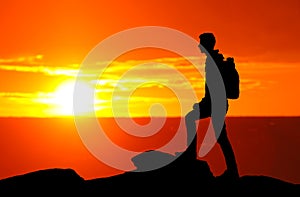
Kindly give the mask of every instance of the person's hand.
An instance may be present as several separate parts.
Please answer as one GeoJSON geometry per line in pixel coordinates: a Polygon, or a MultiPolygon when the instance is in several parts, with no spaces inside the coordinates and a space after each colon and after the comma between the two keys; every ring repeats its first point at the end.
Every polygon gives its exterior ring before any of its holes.
{"type": "Polygon", "coordinates": [[[199,110],[199,103],[195,103],[193,106],[194,111],[195,110],[199,110]]]}

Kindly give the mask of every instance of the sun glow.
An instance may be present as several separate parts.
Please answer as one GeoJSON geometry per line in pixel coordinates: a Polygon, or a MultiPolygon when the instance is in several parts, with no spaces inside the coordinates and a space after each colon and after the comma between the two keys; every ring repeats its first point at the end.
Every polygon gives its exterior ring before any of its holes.
{"type": "MultiPolygon", "coordinates": [[[[63,83],[62,83],[55,91],[53,95],[52,101],[55,106],[56,106],[56,110],[55,110],[57,114],[66,116],[73,115],[73,100],[75,84],[75,81],[68,81],[63,83]]],[[[91,86],[84,82],[79,82],[78,85],[79,85],[81,90],[84,91],[93,91],[91,86]]],[[[83,105],[80,109],[80,114],[77,115],[82,115],[89,112],[91,108],[83,105]]]]}

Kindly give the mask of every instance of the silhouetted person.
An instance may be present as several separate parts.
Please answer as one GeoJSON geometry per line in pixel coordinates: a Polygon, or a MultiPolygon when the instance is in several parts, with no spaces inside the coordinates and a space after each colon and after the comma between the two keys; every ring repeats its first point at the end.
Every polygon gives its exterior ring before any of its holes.
{"type": "MultiPolygon", "coordinates": [[[[205,75],[206,79],[205,88],[205,94],[199,103],[195,103],[192,110],[186,114],[185,118],[187,131],[188,144],[191,143],[186,151],[190,157],[197,158],[197,130],[195,121],[201,119],[211,117],[211,99],[207,83],[208,80],[210,83],[215,80],[208,77],[213,78],[214,75],[209,73],[210,71],[210,66],[218,65],[216,66],[219,67],[223,60],[223,55],[218,52],[220,51],[214,49],[216,41],[214,35],[211,33],[204,33],[199,36],[200,42],[199,47],[202,53],[205,53],[206,57],[205,68],[205,75]],[[213,65],[212,61],[216,63],[213,65]]],[[[236,162],[233,150],[226,133],[226,126],[224,121],[223,127],[217,141],[221,148],[226,162],[227,169],[222,175],[222,177],[238,178],[239,176],[236,162]]],[[[228,98],[226,98],[226,114],[228,109],[228,98]]]]}

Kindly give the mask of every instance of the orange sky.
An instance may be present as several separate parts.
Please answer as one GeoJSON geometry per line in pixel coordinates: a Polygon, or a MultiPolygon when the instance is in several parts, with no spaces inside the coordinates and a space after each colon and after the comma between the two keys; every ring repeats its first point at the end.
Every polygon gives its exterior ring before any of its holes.
{"type": "MultiPolygon", "coordinates": [[[[110,1],[106,2],[98,1],[65,1],[57,3],[50,1],[2,1],[0,5],[0,22],[1,26],[0,49],[0,84],[0,116],[45,116],[68,115],[67,109],[60,109],[69,101],[56,101],[67,94],[58,94],[59,90],[64,93],[69,89],[81,63],[91,49],[104,39],[113,34],[130,28],[149,25],[168,27],[179,30],[197,40],[199,34],[205,31],[213,31],[217,38],[217,47],[227,56],[234,56],[241,76],[241,85],[242,90],[240,99],[230,103],[229,115],[238,116],[300,116],[299,96],[297,89],[299,82],[299,61],[300,41],[299,37],[300,27],[298,20],[300,16],[300,4],[298,0],[276,1],[196,1],[161,1],[155,0],[145,3],[141,1],[110,1]]],[[[141,53],[131,53],[116,66],[118,71],[114,72],[112,78],[103,82],[105,90],[109,91],[110,85],[115,84],[117,79],[129,66],[150,60],[159,61],[176,66],[183,60],[176,56],[171,58],[168,53],[153,51],[141,53]]],[[[153,101],[168,105],[176,105],[176,99],[166,103],[165,99],[173,96],[167,93],[164,95],[160,93],[151,97],[147,92],[157,90],[158,84],[141,88],[144,98],[134,98],[133,101],[138,103],[147,100],[146,105],[138,105],[139,111],[132,107],[133,115],[144,116],[147,108],[153,101]]],[[[107,96],[97,103],[97,109],[102,110],[100,114],[110,115],[108,101],[111,97],[107,96]]],[[[173,78],[168,73],[156,67],[151,71],[160,73],[159,79],[173,78]]],[[[131,86],[140,78],[132,78],[124,85],[131,86]]],[[[177,110],[168,112],[170,116],[183,115],[177,110]]],[[[140,69],[142,74],[152,76],[148,70],[140,69]]],[[[193,84],[203,84],[203,79],[197,79],[193,84]]],[[[201,96],[204,90],[198,87],[197,94],[201,96]]]]}
{"type": "MultiPolygon", "coordinates": [[[[102,1],[83,0],[61,1],[8,0],[0,2],[0,117],[33,117],[66,116],[72,115],[73,88],[75,80],[82,62],[92,49],[105,39],[121,31],[140,26],[154,26],[167,27],[181,31],[197,41],[200,33],[210,31],[214,33],[217,39],[216,47],[226,56],[234,56],[241,80],[241,94],[239,100],[230,100],[229,116],[300,116],[300,95],[298,89],[300,82],[300,37],[300,0],[255,0],[247,1],[233,0],[207,1],[201,0],[179,1],[156,0],[146,1],[131,0],[123,1],[118,0],[102,1]]],[[[91,73],[79,84],[84,91],[95,90],[95,113],[100,116],[112,116],[112,99],[120,116],[126,115],[127,109],[123,104],[130,90],[136,87],[129,100],[130,116],[146,116],[152,113],[157,116],[181,116],[191,109],[195,99],[178,98],[169,87],[178,87],[183,95],[192,89],[200,99],[204,92],[203,88],[204,80],[183,57],[167,51],[146,48],[141,50],[131,51],[117,58],[102,77],[97,80],[91,80],[93,76],[100,73],[91,73]],[[131,68],[135,69],[129,78],[119,79],[131,68]],[[160,108],[148,109],[155,103],[163,104],[165,111],[160,108]],[[183,75],[170,72],[170,67],[183,75]],[[183,79],[184,75],[190,83],[183,79]],[[119,91],[114,93],[116,86],[119,91]],[[154,83],[158,81],[164,84],[154,83]]],[[[79,137],[73,119],[55,119],[51,121],[21,118],[1,118],[2,124],[0,149],[2,157],[0,178],[43,168],[54,167],[74,167],[81,174],[87,177],[103,176],[120,173],[98,161],[87,151],[79,137]]],[[[258,173],[262,172],[267,175],[273,175],[299,182],[298,161],[297,153],[299,143],[295,133],[294,122],[284,124],[280,127],[270,120],[259,125],[241,123],[234,126],[237,133],[233,133],[233,145],[236,146],[237,157],[241,165],[241,174],[258,173]],[[286,165],[287,173],[280,167],[286,165]],[[270,137],[264,137],[267,130],[270,137]],[[261,163],[263,159],[270,161],[261,163]]],[[[88,105],[82,103],[81,114],[89,114],[88,105]]],[[[219,166],[220,157],[214,157],[220,173],[225,165],[219,166]]],[[[166,125],[167,132],[174,127],[166,125]]],[[[143,36],[135,38],[143,40],[143,36]]],[[[191,57],[195,59],[202,57],[191,57]]]]}

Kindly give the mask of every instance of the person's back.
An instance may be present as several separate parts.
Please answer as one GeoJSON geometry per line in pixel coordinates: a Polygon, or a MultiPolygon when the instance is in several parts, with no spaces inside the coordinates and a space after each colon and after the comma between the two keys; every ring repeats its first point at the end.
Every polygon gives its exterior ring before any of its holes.
{"type": "Polygon", "coordinates": [[[205,93],[204,98],[210,99],[210,95],[209,90],[207,84],[208,83],[214,83],[215,79],[215,72],[212,68],[215,66],[217,66],[219,68],[219,72],[221,70],[220,68],[222,65],[224,59],[223,55],[218,51],[220,50],[212,50],[207,53],[209,53],[206,60],[205,67],[205,77],[206,81],[205,86],[205,93]]]}

